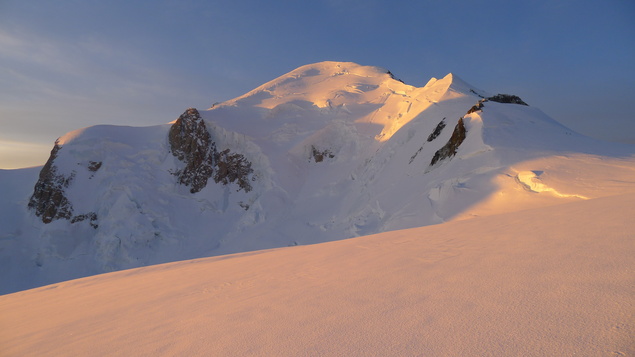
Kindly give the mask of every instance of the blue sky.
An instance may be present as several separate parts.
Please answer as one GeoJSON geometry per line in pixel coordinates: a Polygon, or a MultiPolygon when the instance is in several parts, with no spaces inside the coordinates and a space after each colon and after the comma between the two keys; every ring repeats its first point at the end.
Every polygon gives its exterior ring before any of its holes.
{"type": "Polygon", "coordinates": [[[604,139],[635,142],[635,117],[632,103],[635,90],[635,2],[629,0],[579,1],[446,1],[406,0],[401,1],[359,0],[287,1],[99,0],[0,0],[0,168],[44,164],[55,139],[68,131],[97,124],[145,126],[172,121],[188,107],[207,108],[214,103],[235,97],[302,65],[327,60],[346,61],[384,67],[409,84],[422,87],[430,77],[441,77],[451,72],[475,86],[490,92],[514,93],[578,132],[604,139]]]}

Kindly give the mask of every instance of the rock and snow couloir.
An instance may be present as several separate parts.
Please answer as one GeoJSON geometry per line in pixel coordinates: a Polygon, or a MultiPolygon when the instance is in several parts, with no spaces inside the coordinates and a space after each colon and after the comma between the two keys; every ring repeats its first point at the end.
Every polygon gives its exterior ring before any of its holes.
{"type": "MultiPolygon", "coordinates": [[[[205,110],[188,109],[173,123],[149,127],[95,126],[66,134],[57,141],[49,160],[32,182],[16,181],[17,192],[25,192],[22,185],[36,185],[29,196],[14,195],[20,209],[0,227],[3,293],[92,274],[183,259],[291,245],[316,243],[485,215],[597,197],[635,190],[635,161],[632,147],[595,141],[571,131],[515,96],[486,94],[451,74],[418,88],[399,81],[387,70],[351,63],[323,62],[298,68],[243,95],[205,110]]],[[[1,172],[9,183],[15,172],[1,172]]]]}

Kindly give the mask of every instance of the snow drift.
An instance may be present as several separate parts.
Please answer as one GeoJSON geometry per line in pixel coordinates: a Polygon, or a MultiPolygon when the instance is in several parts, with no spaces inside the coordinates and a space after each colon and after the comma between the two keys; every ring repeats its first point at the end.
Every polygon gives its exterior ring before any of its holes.
{"type": "Polygon", "coordinates": [[[490,216],[315,245],[292,247],[194,260],[105,274],[0,296],[0,346],[6,356],[190,355],[327,356],[402,356],[407,355],[444,356],[631,356],[635,354],[635,278],[635,220],[634,194],[568,202],[561,205],[490,216]]]}

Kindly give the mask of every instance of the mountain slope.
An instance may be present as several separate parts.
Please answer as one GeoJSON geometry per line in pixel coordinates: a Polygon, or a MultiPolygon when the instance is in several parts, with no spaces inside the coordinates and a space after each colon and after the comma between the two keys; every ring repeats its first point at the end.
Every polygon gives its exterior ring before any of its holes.
{"type": "Polygon", "coordinates": [[[484,215],[635,191],[635,163],[632,146],[604,143],[576,134],[513,95],[489,95],[451,74],[419,88],[404,84],[384,69],[351,63],[323,62],[298,68],[243,95],[203,111],[190,108],[172,123],[150,127],[95,126],[68,133],[59,139],[38,178],[23,184],[36,185],[32,194],[17,197],[7,204],[21,207],[16,218],[5,221],[0,229],[2,293],[73,278],[121,269],[178,260],[291,245],[316,243],[484,215]]]}
{"type": "Polygon", "coordinates": [[[443,224],[309,246],[293,247],[167,264],[107,274],[62,283],[0,297],[0,344],[7,355],[268,355],[286,356],[309,355],[357,355],[376,356],[399,355],[505,356],[535,354],[549,356],[590,356],[633,355],[635,287],[633,276],[635,248],[634,194],[600,198],[443,224]]]}

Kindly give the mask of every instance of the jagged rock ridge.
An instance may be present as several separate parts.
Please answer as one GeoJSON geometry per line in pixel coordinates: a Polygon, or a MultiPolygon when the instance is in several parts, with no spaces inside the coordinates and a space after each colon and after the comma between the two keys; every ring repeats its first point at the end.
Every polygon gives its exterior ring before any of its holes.
{"type": "MultiPolygon", "coordinates": [[[[35,185],[33,193],[29,200],[28,207],[35,211],[36,216],[40,217],[43,223],[47,224],[59,219],[65,219],[70,221],[70,223],[75,223],[88,220],[91,227],[98,229],[97,218],[97,213],[90,212],[73,216],[74,208],[65,193],[75,178],[77,172],[73,171],[68,175],[59,173],[55,161],[62,146],[56,142],[46,163],[40,172],[38,181],[35,185]]],[[[90,172],[97,172],[103,163],[91,161],[87,167],[90,172]]]]}
{"type": "MultiPolygon", "coordinates": [[[[465,140],[467,132],[463,121],[463,117],[461,117],[458,122],[449,141],[440,149],[435,153],[431,161],[430,166],[434,165],[438,162],[456,155],[458,149],[462,142],[465,140]]],[[[515,95],[503,94],[498,94],[493,96],[481,99],[467,111],[466,115],[482,110],[484,107],[484,103],[490,101],[507,104],[518,104],[528,106],[521,98],[515,95]]],[[[439,128],[443,121],[442,121],[431,135],[428,140],[436,138],[444,126],[439,128]]],[[[471,92],[476,93],[475,91],[471,90],[471,92]]]]}
{"type": "Polygon", "coordinates": [[[204,121],[196,108],[189,108],[180,116],[170,129],[169,140],[172,154],[185,163],[185,167],[175,173],[180,183],[190,187],[191,193],[200,192],[206,185],[211,177],[217,183],[227,184],[236,182],[240,188],[248,192],[252,189],[249,176],[253,173],[252,165],[242,154],[232,153],[227,149],[219,152],[208,131],[204,121]]]}
{"type": "Polygon", "coordinates": [[[217,151],[215,144],[212,140],[204,122],[197,110],[193,108],[189,108],[180,116],[170,129],[169,134],[169,141],[172,154],[185,163],[185,167],[175,173],[180,183],[191,187],[190,191],[193,193],[198,192],[206,186],[208,179],[214,174],[214,156],[217,151]]]}
{"type": "Polygon", "coordinates": [[[40,172],[38,181],[35,185],[33,193],[28,203],[28,207],[35,210],[36,216],[40,217],[44,223],[49,223],[57,219],[71,219],[73,212],[73,208],[65,194],[65,190],[69,185],[74,177],[73,175],[67,176],[58,173],[54,162],[59,152],[62,147],[56,142],[46,163],[40,172]]]}
{"type": "Polygon", "coordinates": [[[528,104],[524,102],[521,98],[515,95],[503,94],[497,94],[497,95],[486,98],[490,101],[499,102],[499,103],[518,104],[528,106],[528,104]]]}
{"type": "Polygon", "coordinates": [[[515,95],[503,94],[497,94],[497,95],[481,99],[477,103],[477,104],[472,107],[468,110],[467,115],[482,109],[484,107],[484,103],[490,101],[507,104],[516,104],[528,106],[528,104],[524,102],[521,98],[515,95]]]}
{"type": "Polygon", "coordinates": [[[451,137],[447,143],[440,149],[436,151],[430,163],[430,167],[434,165],[438,162],[445,159],[456,155],[458,149],[462,142],[465,140],[467,132],[462,118],[461,117],[455,127],[451,137]]]}
{"type": "MultiPolygon", "coordinates": [[[[190,187],[191,193],[200,192],[206,185],[211,177],[215,183],[227,184],[236,183],[240,189],[249,192],[252,188],[251,183],[253,171],[251,164],[242,154],[233,153],[228,149],[219,152],[213,141],[204,121],[196,109],[190,108],[183,113],[171,127],[168,135],[168,139],[172,154],[186,165],[175,172],[179,183],[190,187]]],[[[76,171],[72,170],[68,173],[60,173],[55,161],[63,147],[57,140],[47,162],[41,170],[39,177],[29,201],[28,206],[46,224],[59,219],[65,219],[73,223],[88,221],[93,228],[98,229],[98,218],[96,212],[91,212],[74,215],[74,208],[66,193],[76,176],[76,171]]],[[[103,166],[103,161],[89,160],[87,164],[76,163],[93,173],[87,178],[91,179],[94,175],[103,166]]]]}
{"type": "Polygon", "coordinates": [[[445,120],[447,118],[443,118],[435,128],[433,132],[428,136],[427,141],[427,142],[431,142],[439,136],[446,125],[445,120]]]}

